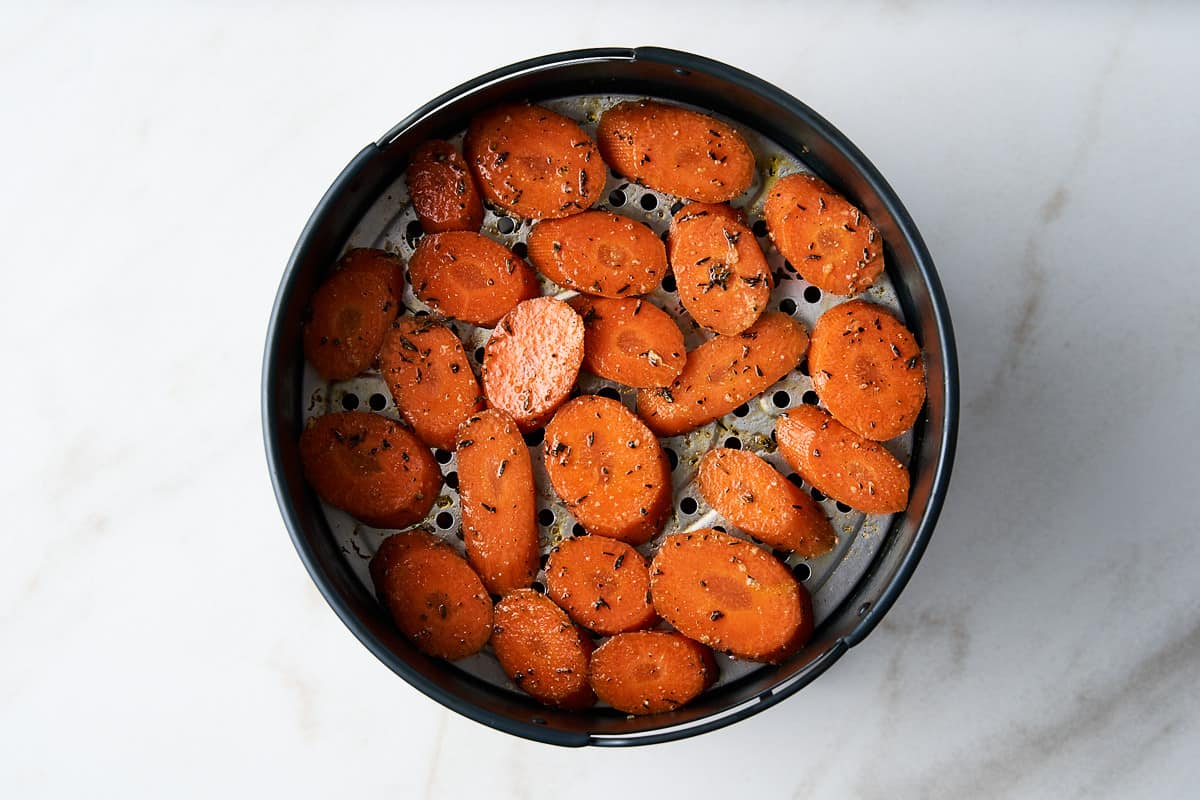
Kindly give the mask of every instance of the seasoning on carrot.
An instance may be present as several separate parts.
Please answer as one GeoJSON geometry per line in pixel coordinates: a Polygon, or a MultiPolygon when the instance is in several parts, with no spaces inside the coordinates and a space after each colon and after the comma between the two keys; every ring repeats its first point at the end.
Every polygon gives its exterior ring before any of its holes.
{"type": "Polygon", "coordinates": [[[649,574],[646,559],[627,543],[599,535],[589,535],[568,539],[552,551],[546,566],[547,593],[577,623],[600,635],[608,635],[651,627],[658,619],[649,600],[649,574]]]}
{"type": "Polygon", "coordinates": [[[632,219],[604,211],[590,211],[564,219],[545,220],[534,226],[528,238],[529,259],[539,271],[564,288],[605,297],[625,297],[649,293],[659,285],[667,271],[667,255],[662,241],[649,227],[632,219]]]}
{"type": "Polygon", "coordinates": [[[580,315],[585,327],[585,340],[583,368],[598,376],[637,388],[650,388],[667,386],[680,374],[686,359],[683,335],[673,319],[661,309],[646,300],[598,298],[579,295],[567,301],[580,315]]]}
{"type": "Polygon", "coordinates": [[[595,696],[589,684],[589,661],[593,647],[591,638],[571,623],[566,613],[546,597],[531,589],[518,589],[505,596],[496,605],[491,644],[503,670],[519,688],[543,704],[571,710],[582,710],[594,704],[595,696]]]}
{"type": "Polygon", "coordinates": [[[431,140],[420,145],[412,155],[406,175],[406,182],[411,200],[423,230],[427,233],[438,233],[455,230],[479,231],[483,218],[483,208],[479,192],[472,175],[464,159],[450,143],[442,140],[431,140]]]}
{"type": "Polygon", "coordinates": [[[673,711],[688,703],[716,681],[717,666],[710,649],[676,632],[656,631],[638,631],[619,634],[606,641],[593,653],[591,661],[591,685],[599,698],[618,710],[629,714],[644,715],[673,711]]]}

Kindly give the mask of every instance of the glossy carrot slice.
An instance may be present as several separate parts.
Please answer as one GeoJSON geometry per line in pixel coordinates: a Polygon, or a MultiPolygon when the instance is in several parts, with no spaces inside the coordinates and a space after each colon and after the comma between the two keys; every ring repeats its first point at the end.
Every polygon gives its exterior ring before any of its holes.
{"type": "Polygon", "coordinates": [[[450,143],[442,140],[431,140],[419,146],[412,156],[406,175],[406,180],[410,197],[423,230],[427,233],[438,233],[456,230],[478,231],[482,225],[483,209],[481,198],[473,177],[464,159],[450,143]]]}
{"type": "Polygon", "coordinates": [[[585,343],[583,368],[598,376],[637,388],[666,387],[680,374],[686,359],[683,335],[673,319],[658,307],[644,300],[599,298],[578,295],[567,302],[581,315],[585,328],[585,343]]]}
{"type": "Polygon", "coordinates": [[[769,265],[750,229],[722,215],[709,213],[680,222],[671,238],[670,256],[681,302],[691,315],[700,325],[725,335],[738,334],[750,326],[765,309],[774,285],[769,265]]]}
{"type": "Polygon", "coordinates": [[[583,710],[596,701],[588,680],[590,655],[593,649],[591,638],[572,624],[566,613],[546,597],[530,589],[518,589],[505,596],[496,606],[491,643],[502,668],[517,686],[543,704],[571,710],[583,710]]]}
{"type": "Polygon", "coordinates": [[[546,220],[535,225],[528,238],[529,258],[537,269],[560,286],[589,294],[607,297],[624,297],[649,293],[660,284],[667,271],[667,255],[662,241],[649,227],[632,219],[607,212],[591,211],[560,220],[546,220]]]}
{"type": "Polygon", "coordinates": [[[551,552],[546,568],[547,593],[577,623],[600,635],[608,635],[650,627],[658,620],[650,600],[648,563],[632,546],[618,540],[596,535],[569,538],[551,552]]]}
{"type": "Polygon", "coordinates": [[[359,249],[350,251],[341,261],[338,269],[318,288],[311,301],[310,313],[303,330],[303,347],[306,359],[327,380],[347,380],[372,366],[389,326],[398,313],[403,287],[402,263],[398,257],[384,251],[359,249]]]}
{"type": "Polygon", "coordinates": [[[618,710],[629,714],[642,715],[669,712],[687,704],[716,681],[717,666],[710,649],[675,632],[655,631],[639,631],[620,634],[604,642],[593,654],[591,662],[591,685],[599,698],[618,710]]]}
{"type": "Polygon", "coordinates": [[[521,301],[537,296],[539,292],[536,275],[528,264],[502,245],[480,234],[466,231],[454,231],[427,235],[420,241],[410,261],[409,272],[415,294],[425,303],[440,313],[483,327],[492,327],[521,301]]]}

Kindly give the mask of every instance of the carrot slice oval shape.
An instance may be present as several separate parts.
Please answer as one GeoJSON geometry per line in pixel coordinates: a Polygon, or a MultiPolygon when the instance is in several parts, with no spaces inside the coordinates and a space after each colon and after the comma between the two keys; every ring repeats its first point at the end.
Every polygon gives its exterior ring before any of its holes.
{"type": "Polygon", "coordinates": [[[779,663],[805,644],[813,628],[813,616],[808,592],[782,563],[755,545],[709,528],[667,536],[651,565],[652,596],[657,613],[686,636],[718,650],[753,661],[779,663]]]}
{"type": "Polygon", "coordinates": [[[647,100],[622,102],[602,114],[598,129],[598,143],[605,160],[618,172],[653,189],[699,201],[717,203],[730,200],[745,191],[752,184],[755,165],[754,156],[744,139],[733,127],[710,116],[675,106],[647,100]]]}
{"type": "Polygon", "coordinates": [[[442,476],[428,448],[411,433],[392,420],[367,412],[343,412],[324,415],[313,420],[300,435],[300,456],[305,475],[317,494],[332,505],[344,510],[368,525],[380,528],[402,528],[421,520],[429,513],[442,485],[442,476]]]}
{"type": "Polygon", "coordinates": [[[844,425],[867,439],[882,441],[898,436],[913,426],[925,402],[926,386],[924,362],[914,336],[897,318],[880,306],[855,299],[831,308],[819,318],[813,329],[809,357],[810,372],[815,390],[826,407],[844,425]]]}
{"type": "Polygon", "coordinates": [[[764,205],[764,216],[771,239],[780,252],[808,282],[832,294],[849,295],[860,293],[873,284],[884,269],[882,241],[877,229],[868,217],[821,179],[809,174],[792,174],[779,179],[772,188],[764,205]]]}
{"type": "Polygon", "coordinates": [[[378,596],[403,634],[423,652],[431,656],[454,660],[476,653],[487,643],[492,631],[493,610],[491,600],[478,576],[448,544],[425,531],[415,530],[391,536],[384,540],[370,564],[370,571],[378,596]]]}
{"type": "Polygon", "coordinates": [[[397,256],[380,250],[356,249],[346,254],[336,271],[317,289],[310,303],[310,315],[304,326],[302,343],[305,357],[322,376],[329,380],[344,380],[354,377],[373,364],[388,327],[397,315],[403,290],[402,262],[397,256]]]}
{"type": "Polygon", "coordinates": [[[691,315],[700,325],[725,335],[734,335],[748,328],[763,313],[773,287],[773,280],[769,266],[750,229],[724,215],[708,213],[679,223],[670,238],[670,258],[681,302],[691,315]]]}
{"type": "Polygon", "coordinates": [[[531,585],[539,565],[539,543],[535,512],[535,486],[529,452],[515,423],[502,411],[490,409],[468,419],[459,430],[457,439],[458,471],[464,536],[469,563],[479,572],[490,592],[500,595],[531,585]]]}
{"type": "Polygon", "coordinates": [[[902,511],[907,507],[910,482],[908,471],[886,448],[857,434],[820,409],[808,405],[792,408],[777,420],[775,430],[779,451],[791,466],[807,481],[823,493],[865,513],[890,513],[902,511]]]}
{"type": "Polygon", "coordinates": [[[560,218],[586,210],[599,200],[605,184],[606,170],[595,144],[576,122],[546,108],[530,105],[506,105],[485,112],[471,121],[464,143],[466,158],[478,179],[485,197],[496,206],[521,217],[540,219],[560,218]]]}
{"type": "Polygon", "coordinates": [[[547,594],[577,623],[600,635],[608,635],[651,627],[658,618],[650,601],[648,563],[632,546],[621,541],[598,535],[588,535],[568,539],[551,552],[546,567],[547,594]]]}
{"type": "Polygon", "coordinates": [[[584,340],[584,325],[578,314],[565,303],[550,297],[540,297],[521,303],[501,321],[486,344],[482,371],[484,392],[490,405],[503,410],[514,419],[523,432],[529,432],[544,423],[567,398],[576,380],[583,360],[584,340]]]}
{"type": "Polygon", "coordinates": [[[491,644],[504,671],[517,686],[543,704],[571,710],[580,710],[590,706],[596,701],[588,680],[590,656],[593,648],[591,639],[572,624],[566,613],[546,597],[531,589],[518,589],[505,596],[496,606],[491,644]]]}
{"type": "Polygon", "coordinates": [[[618,401],[586,394],[568,402],[556,413],[545,432],[545,462],[552,487],[587,532],[621,540],[636,545],[646,542],[659,530],[671,504],[670,464],[657,439],[637,417],[618,401]]]}
{"type": "Polygon", "coordinates": [[[725,518],[743,530],[772,547],[795,552],[804,558],[812,558],[829,551],[837,543],[833,528],[824,513],[811,497],[790,482],[759,456],[743,450],[719,448],[708,452],[700,461],[698,473],[699,488],[706,501],[725,518]]]}
{"type": "Polygon", "coordinates": [[[479,231],[483,218],[483,206],[474,179],[464,159],[450,143],[442,140],[432,140],[422,144],[412,155],[406,176],[408,191],[422,228],[427,234],[457,230],[479,231]]]}
{"type": "Polygon", "coordinates": [[[667,270],[667,255],[662,241],[648,226],[626,217],[604,211],[590,211],[564,219],[542,221],[533,227],[528,239],[529,258],[537,269],[560,286],[589,294],[610,297],[623,297],[648,293],[660,284],[667,270]]]}
{"type": "Polygon", "coordinates": [[[766,312],[749,328],[736,336],[717,336],[689,352],[682,372],[667,388],[639,390],[637,404],[638,414],[655,433],[661,436],[671,436],[693,430],[724,415],[755,396],[780,379],[798,364],[807,346],[808,338],[802,324],[779,312],[766,312]]]}
{"type": "Polygon", "coordinates": [[[538,295],[539,290],[535,273],[527,263],[502,245],[480,234],[467,231],[453,231],[423,236],[410,261],[409,273],[415,295],[432,308],[446,315],[484,327],[491,327],[520,302],[538,295]]]}
{"type": "Polygon", "coordinates": [[[672,711],[688,703],[716,681],[717,666],[710,649],[676,632],[654,631],[639,631],[620,634],[604,642],[593,654],[591,662],[591,686],[600,699],[620,711],[638,715],[656,714],[672,711]]]}
{"type": "Polygon", "coordinates": [[[585,339],[583,368],[596,375],[635,388],[666,387],[680,374],[686,359],[683,335],[669,314],[643,299],[622,299],[596,298],[579,295],[567,301],[580,315],[585,327],[585,339]]]}
{"type": "Polygon", "coordinates": [[[449,450],[454,449],[458,426],[470,416],[483,408],[483,397],[460,340],[448,327],[427,317],[402,317],[395,322],[385,338],[380,354],[381,371],[398,408],[419,438],[431,446],[449,450]]]}

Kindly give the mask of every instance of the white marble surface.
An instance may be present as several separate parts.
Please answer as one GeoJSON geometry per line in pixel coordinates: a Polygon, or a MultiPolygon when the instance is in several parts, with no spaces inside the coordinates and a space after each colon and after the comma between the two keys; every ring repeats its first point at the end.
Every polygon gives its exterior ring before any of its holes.
{"type": "Polygon", "coordinates": [[[997,12],[957,5],[858,2],[851,7],[729,4],[681,17],[659,3],[520,6],[513,3],[220,8],[151,3],[92,9],[39,3],[0,10],[0,239],[4,244],[0,337],[9,384],[0,467],[4,553],[0,560],[0,796],[595,797],[686,787],[744,797],[1183,797],[1196,792],[1200,738],[1200,536],[1200,341],[1196,79],[1200,76],[1200,13],[1195,5],[1031,4],[997,12]],[[654,43],[708,54],[762,75],[802,98],[846,132],[890,179],[924,232],[944,279],[959,337],[964,397],[958,466],[940,527],[910,586],[877,631],[807,690],[745,723],[682,743],[624,752],[568,751],[522,742],[453,715],[401,682],[359,645],[323,603],[292,550],[271,495],[260,443],[257,390],[265,318],[290,248],[319,196],[353,153],[421,102],[478,72],[541,52],[584,46],[654,43]]]}

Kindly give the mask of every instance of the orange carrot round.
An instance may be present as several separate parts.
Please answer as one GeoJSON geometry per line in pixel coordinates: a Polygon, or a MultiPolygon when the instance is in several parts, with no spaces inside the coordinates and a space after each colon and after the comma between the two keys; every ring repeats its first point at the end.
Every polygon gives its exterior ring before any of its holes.
{"type": "Polygon", "coordinates": [[[529,259],[537,269],[560,286],[589,294],[610,297],[623,297],[648,293],[659,285],[667,271],[666,251],[660,238],[646,225],[623,216],[603,211],[590,211],[564,219],[543,221],[534,226],[528,238],[529,259]]]}
{"type": "Polygon", "coordinates": [[[571,710],[583,710],[596,701],[588,680],[590,655],[593,649],[592,639],[572,624],[566,613],[546,597],[530,589],[517,589],[497,602],[491,642],[503,670],[517,686],[543,704],[571,710]]]}
{"type": "Polygon", "coordinates": [[[438,140],[424,142],[413,154],[406,175],[406,181],[410,197],[423,230],[427,233],[438,233],[455,230],[479,231],[483,218],[483,209],[480,195],[466,162],[449,142],[438,140]]]}
{"type": "Polygon", "coordinates": [[[521,301],[537,296],[539,292],[536,275],[527,263],[502,245],[480,234],[467,231],[453,231],[445,233],[426,235],[419,243],[410,261],[409,272],[415,294],[426,304],[443,314],[484,327],[491,327],[521,301]]]}
{"type": "Polygon", "coordinates": [[[696,322],[721,334],[734,335],[746,329],[759,317],[766,306],[774,284],[769,266],[750,229],[721,215],[710,213],[692,218],[678,224],[670,239],[670,258],[681,301],[696,322]]]}
{"type": "Polygon", "coordinates": [[[621,299],[599,298],[578,295],[567,302],[581,315],[585,328],[585,343],[583,368],[598,376],[637,388],[666,387],[680,374],[686,359],[683,335],[673,319],[657,306],[641,299],[621,299]]]}
{"type": "Polygon", "coordinates": [[[318,288],[310,303],[310,313],[303,330],[303,347],[306,359],[327,380],[347,380],[372,366],[389,325],[398,313],[403,286],[402,265],[398,257],[384,251],[359,249],[350,251],[333,274],[318,288]]]}
{"type": "Polygon", "coordinates": [[[600,635],[608,635],[651,627],[657,618],[650,600],[648,563],[630,544],[602,536],[588,535],[568,539],[551,552],[546,568],[547,594],[578,623],[600,635]]]}
{"type": "Polygon", "coordinates": [[[591,662],[591,684],[598,697],[616,709],[629,714],[646,715],[672,711],[688,703],[716,681],[717,666],[710,649],[675,632],[655,631],[638,631],[617,635],[603,643],[593,654],[591,662]]]}

